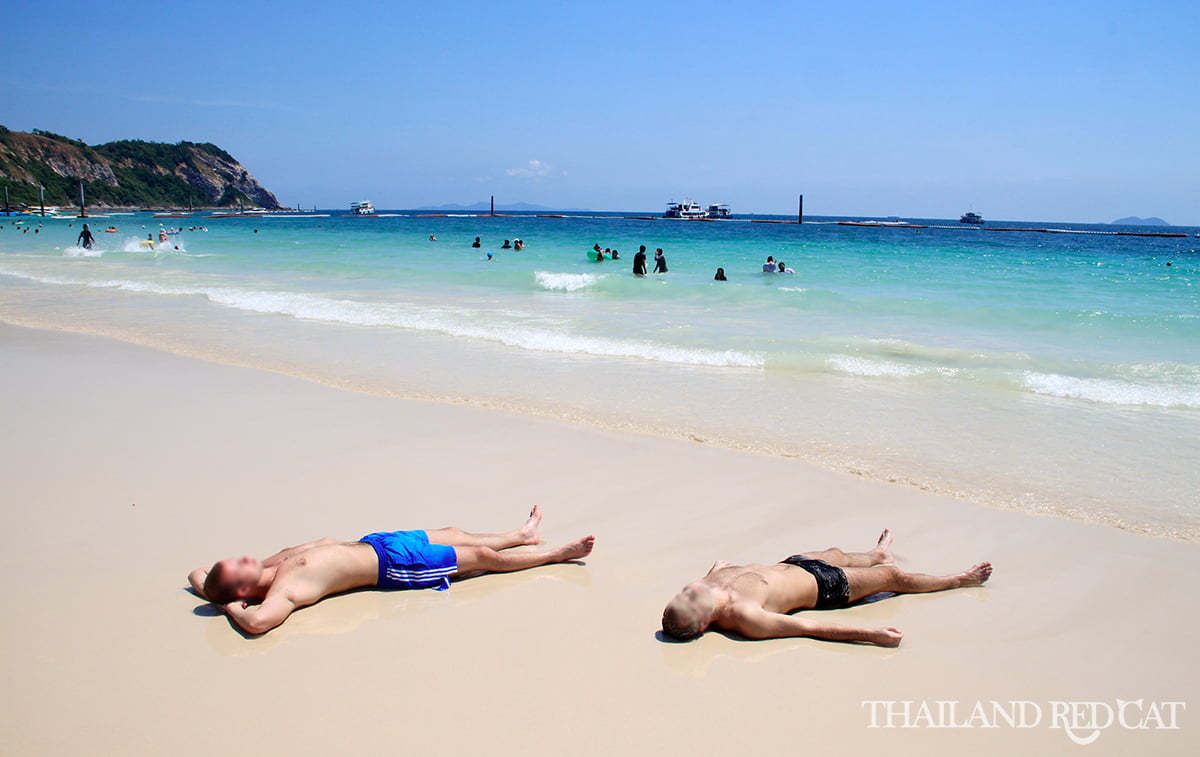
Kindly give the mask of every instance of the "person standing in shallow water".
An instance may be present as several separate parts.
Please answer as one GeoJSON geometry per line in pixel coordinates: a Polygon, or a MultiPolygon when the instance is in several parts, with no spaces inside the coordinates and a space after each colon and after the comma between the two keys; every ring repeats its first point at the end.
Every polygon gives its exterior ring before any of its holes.
{"type": "Polygon", "coordinates": [[[481,246],[481,242],[480,237],[476,237],[472,245],[473,248],[480,248],[481,246]]]}
{"type": "Polygon", "coordinates": [[[641,245],[638,252],[634,255],[633,273],[638,276],[645,276],[647,272],[646,263],[646,249],[645,245],[641,245]]]}
{"type": "Polygon", "coordinates": [[[655,266],[654,273],[664,273],[668,272],[667,264],[662,248],[657,248],[655,255],[655,266]]]}
{"type": "Polygon", "coordinates": [[[85,223],[82,230],[78,236],[77,243],[85,249],[92,249],[95,239],[87,223],[85,223]]]}

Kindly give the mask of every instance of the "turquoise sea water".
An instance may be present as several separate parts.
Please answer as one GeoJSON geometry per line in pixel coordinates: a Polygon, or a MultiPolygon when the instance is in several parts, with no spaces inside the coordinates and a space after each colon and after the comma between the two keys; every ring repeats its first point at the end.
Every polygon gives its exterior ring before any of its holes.
{"type": "Polygon", "coordinates": [[[144,214],[93,219],[93,228],[120,227],[89,252],[73,246],[79,220],[27,221],[0,232],[0,318],[98,332],[228,361],[257,365],[372,392],[484,403],[809,459],[828,466],[1016,508],[1053,512],[1191,539],[1200,537],[1196,465],[1200,458],[1200,229],[1167,228],[1188,238],[1121,237],[1110,232],[1156,230],[1057,224],[988,224],[1053,229],[1045,233],[994,231],[943,221],[912,221],[929,229],[838,226],[829,219],[793,224],[635,220],[622,217],[419,217],[409,212],[359,219],[334,212],[329,216],[158,220],[144,214]],[[670,273],[639,278],[630,273],[638,245],[665,250],[670,273]],[[162,223],[186,229],[152,251],[139,243],[162,223]],[[620,250],[621,261],[591,262],[585,253],[595,243],[620,250]],[[784,260],[796,274],[761,274],[767,255],[784,260]],[[522,252],[499,249],[503,240],[520,237],[527,245],[522,252]],[[724,267],[729,281],[714,282],[715,268],[724,267]]]}

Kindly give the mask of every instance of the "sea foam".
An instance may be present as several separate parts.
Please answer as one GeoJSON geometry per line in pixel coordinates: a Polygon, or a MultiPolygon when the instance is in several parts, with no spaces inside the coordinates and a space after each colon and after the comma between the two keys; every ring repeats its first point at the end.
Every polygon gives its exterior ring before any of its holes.
{"type": "Polygon", "coordinates": [[[63,249],[63,255],[67,257],[100,257],[104,255],[104,250],[94,247],[90,249],[75,245],[71,245],[63,249]]]}
{"type": "Polygon", "coordinates": [[[683,347],[633,339],[588,336],[526,323],[522,314],[496,311],[478,311],[464,308],[419,306],[405,303],[364,302],[330,298],[315,294],[242,289],[230,287],[181,287],[141,281],[109,280],[86,282],[71,281],[0,268],[0,273],[40,282],[170,296],[201,296],[213,303],[245,311],[288,316],[305,320],[361,326],[399,328],[481,340],[518,348],[544,352],[630,358],[685,365],[758,368],[765,364],[764,356],[735,350],[713,350],[683,347]]]}
{"type": "Polygon", "coordinates": [[[762,356],[731,350],[721,351],[679,347],[637,340],[587,336],[525,324],[514,318],[507,323],[493,313],[446,307],[435,308],[398,303],[372,303],[335,299],[309,294],[213,288],[201,292],[211,301],[231,307],[263,313],[281,314],[303,319],[355,325],[392,327],[432,332],[499,343],[508,346],[545,352],[633,358],[680,364],[737,367],[761,367],[764,363],[762,356]]]}
{"type": "Polygon", "coordinates": [[[535,271],[534,276],[535,282],[542,288],[553,291],[574,291],[592,286],[603,277],[589,273],[559,273],[540,271],[535,271]]]}
{"type": "Polygon", "coordinates": [[[1098,378],[1085,378],[1061,374],[1027,371],[1022,373],[1022,383],[1025,388],[1039,394],[1063,398],[1084,400],[1111,405],[1200,408],[1200,387],[1194,383],[1187,385],[1137,382],[1120,379],[1098,378]]]}
{"type": "Polygon", "coordinates": [[[828,357],[825,364],[830,369],[837,372],[861,376],[876,377],[907,378],[923,374],[925,370],[917,367],[891,361],[836,354],[828,357]]]}

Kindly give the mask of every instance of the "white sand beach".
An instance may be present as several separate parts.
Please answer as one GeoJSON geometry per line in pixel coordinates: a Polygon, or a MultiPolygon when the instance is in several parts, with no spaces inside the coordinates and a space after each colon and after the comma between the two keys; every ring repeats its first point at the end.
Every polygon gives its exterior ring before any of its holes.
{"type": "Polygon", "coordinates": [[[0,592],[7,604],[0,637],[0,753],[5,755],[420,754],[841,754],[885,751],[903,754],[1195,754],[1200,747],[1200,613],[1190,602],[1200,565],[1200,546],[1064,519],[999,510],[825,471],[801,462],[488,410],[352,393],[277,374],[199,361],[104,338],[0,325],[0,472],[5,483],[0,519],[0,592]],[[351,540],[374,530],[457,526],[481,532],[513,528],[536,502],[547,514],[541,532],[550,546],[595,533],[597,549],[586,561],[457,582],[448,592],[359,592],[323,600],[262,637],[247,638],[186,589],[188,571],[237,554],[259,555],[325,535],[351,540]],[[898,626],[906,635],[898,650],[797,639],[751,642],[711,633],[690,644],[667,643],[656,633],[665,601],[716,561],[772,561],[809,548],[870,548],[884,526],[895,530],[898,564],[912,570],[949,574],[986,558],[996,566],[989,585],[939,594],[897,597],[830,614],[839,623],[898,626]],[[960,722],[976,702],[1033,701],[1043,713],[1035,727],[872,728],[869,701],[958,702],[960,722]],[[1054,702],[1134,702],[1125,723],[1078,720],[1074,736],[1095,741],[1083,748],[1052,722],[1054,702]],[[1184,702],[1171,729],[1141,716],[1158,702],[1184,702]]]}

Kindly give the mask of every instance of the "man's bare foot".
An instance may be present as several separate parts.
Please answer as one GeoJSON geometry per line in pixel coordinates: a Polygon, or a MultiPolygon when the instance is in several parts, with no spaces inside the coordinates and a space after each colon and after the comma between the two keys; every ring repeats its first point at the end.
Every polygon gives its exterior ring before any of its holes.
{"type": "Polygon", "coordinates": [[[879,538],[877,545],[871,552],[877,557],[877,564],[890,564],[896,561],[890,549],[893,539],[893,535],[890,529],[884,529],[879,538]]]}
{"type": "Polygon", "coordinates": [[[518,531],[523,545],[534,545],[542,543],[538,534],[538,530],[542,517],[541,511],[539,505],[534,505],[530,512],[528,520],[518,531]]]}
{"type": "Polygon", "coordinates": [[[983,562],[977,564],[960,575],[961,582],[960,586],[964,587],[979,586],[985,583],[990,577],[992,573],[992,566],[990,562],[983,562]]]}
{"type": "Polygon", "coordinates": [[[594,548],[595,536],[589,535],[562,547],[558,550],[560,561],[564,561],[580,559],[589,555],[594,548]]]}

